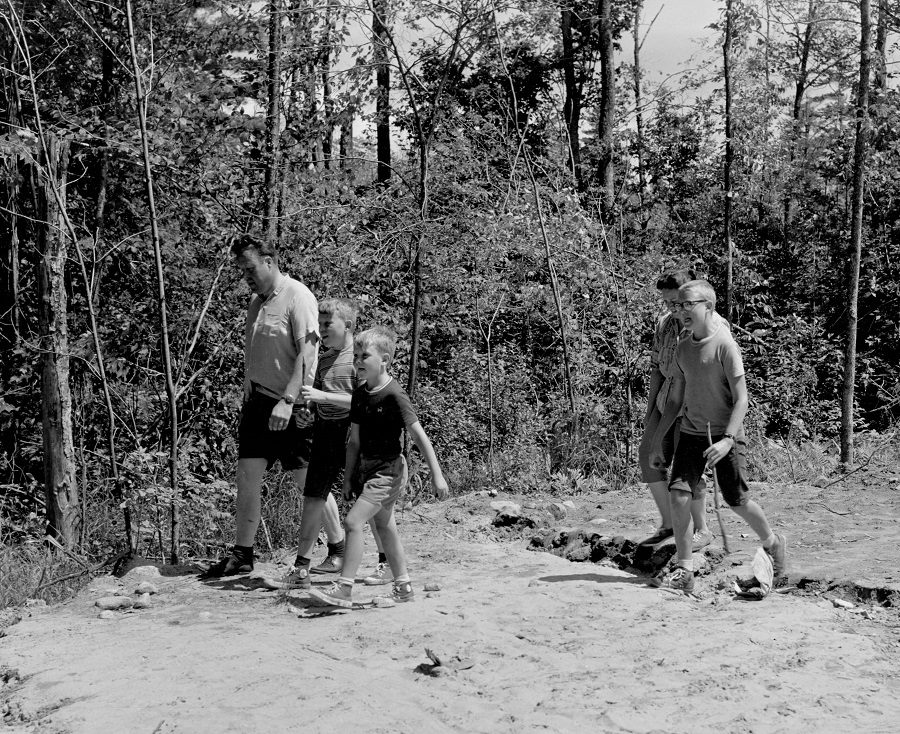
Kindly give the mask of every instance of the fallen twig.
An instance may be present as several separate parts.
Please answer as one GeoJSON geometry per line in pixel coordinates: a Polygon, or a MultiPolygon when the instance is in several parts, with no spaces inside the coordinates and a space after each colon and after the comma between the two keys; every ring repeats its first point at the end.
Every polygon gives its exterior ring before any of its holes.
{"type": "Polygon", "coordinates": [[[812,504],[817,504],[823,506],[827,510],[832,513],[840,516],[847,516],[853,513],[849,511],[845,512],[841,512],[833,509],[826,504],[825,503],[816,501],[812,504]]]}
{"type": "Polygon", "coordinates": [[[105,560],[96,566],[90,567],[85,564],[85,569],[38,585],[30,596],[33,598],[37,593],[43,589],[81,576],[87,574],[91,574],[108,565],[117,563],[130,555],[130,549],[109,557],[105,560]]]}

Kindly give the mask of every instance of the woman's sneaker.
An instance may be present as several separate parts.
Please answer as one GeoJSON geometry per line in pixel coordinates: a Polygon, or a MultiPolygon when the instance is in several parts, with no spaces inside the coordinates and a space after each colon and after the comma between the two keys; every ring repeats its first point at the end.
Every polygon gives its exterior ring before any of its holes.
{"type": "Polygon", "coordinates": [[[292,567],[280,579],[264,578],[262,583],[267,587],[273,589],[300,589],[307,590],[311,588],[311,584],[309,574],[309,568],[305,566],[301,567],[292,567]]]}
{"type": "Polygon", "coordinates": [[[394,583],[391,597],[394,601],[400,603],[413,601],[415,594],[410,582],[394,583]]]}
{"type": "Polygon", "coordinates": [[[678,566],[668,573],[657,576],[652,579],[650,583],[655,587],[675,590],[684,592],[686,594],[691,594],[694,589],[694,571],[686,569],[680,566],[678,566]]]}
{"type": "Polygon", "coordinates": [[[349,584],[342,584],[334,581],[331,586],[324,590],[314,589],[310,589],[310,596],[328,605],[351,609],[353,608],[352,593],[352,586],[349,584]]]}
{"type": "Polygon", "coordinates": [[[707,527],[706,529],[694,532],[692,538],[692,552],[697,552],[710,545],[715,536],[713,534],[707,527]]]}
{"type": "Polygon", "coordinates": [[[384,562],[379,562],[372,574],[364,578],[364,584],[373,586],[376,585],[384,585],[393,582],[393,574],[388,563],[384,562]]]}

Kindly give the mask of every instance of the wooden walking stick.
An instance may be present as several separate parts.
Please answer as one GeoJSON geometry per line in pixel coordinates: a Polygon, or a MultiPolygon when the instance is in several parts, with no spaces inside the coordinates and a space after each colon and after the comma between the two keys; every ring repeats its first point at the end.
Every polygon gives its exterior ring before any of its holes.
{"type": "MultiPolygon", "coordinates": [[[[713,481],[714,507],[722,537],[723,546],[726,553],[730,553],[730,550],[728,538],[721,515],[719,499],[719,486],[715,468],[707,463],[707,465],[712,473],[713,481]]],[[[713,444],[710,423],[707,421],[707,433],[709,445],[711,448],[713,444]]]]}

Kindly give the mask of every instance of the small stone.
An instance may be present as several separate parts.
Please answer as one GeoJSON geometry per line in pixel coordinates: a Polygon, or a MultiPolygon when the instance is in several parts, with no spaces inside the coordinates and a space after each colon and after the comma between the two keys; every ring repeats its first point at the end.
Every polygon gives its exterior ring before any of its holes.
{"type": "Polygon", "coordinates": [[[98,618],[106,620],[113,619],[117,616],[114,611],[110,610],[105,610],[98,613],[98,618]]]}
{"type": "Polygon", "coordinates": [[[597,517],[599,518],[594,518],[589,521],[590,524],[594,525],[598,525],[603,524],[608,522],[608,520],[604,518],[601,518],[597,517]]]}
{"type": "Polygon", "coordinates": [[[159,577],[161,576],[159,568],[151,565],[136,566],[128,571],[128,576],[136,576],[159,577]]]}
{"type": "Polygon", "coordinates": [[[109,597],[103,597],[95,601],[95,605],[100,608],[106,610],[127,609],[133,607],[133,601],[130,597],[122,596],[113,596],[109,597]]]}
{"type": "Polygon", "coordinates": [[[442,587],[439,583],[433,582],[426,582],[423,589],[427,592],[435,592],[440,591],[442,587]]]}
{"type": "Polygon", "coordinates": [[[498,491],[495,489],[491,489],[486,493],[491,497],[495,497],[498,495],[498,491]]]}
{"type": "Polygon", "coordinates": [[[372,601],[374,607],[383,608],[387,608],[396,606],[396,602],[392,599],[387,597],[375,597],[372,601]]]}
{"type": "Polygon", "coordinates": [[[519,515],[521,512],[521,506],[511,501],[501,500],[490,502],[490,507],[500,513],[505,513],[511,515],[519,515]]]}
{"type": "Polygon", "coordinates": [[[559,521],[565,518],[567,514],[566,507],[561,503],[548,503],[550,504],[546,507],[555,520],[559,521]]]}
{"type": "MultiPolygon", "coordinates": [[[[212,618],[212,613],[208,611],[202,611],[197,615],[199,619],[207,620],[212,618]]],[[[287,607],[285,608],[289,611],[295,611],[287,607]]]]}
{"type": "Polygon", "coordinates": [[[148,581],[143,581],[145,582],[140,583],[135,590],[135,593],[143,595],[146,594],[158,594],[159,590],[157,586],[152,583],[148,581]]]}
{"type": "Polygon", "coordinates": [[[576,509],[576,507],[575,503],[571,500],[567,500],[561,503],[566,507],[570,509],[576,509]]]}
{"type": "Polygon", "coordinates": [[[134,601],[133,606],[134,609],[144,609],[148,608],[152,606],[151,598],[150,597],[150,593],[143,593],[134,601]]]}
{"type": "Polygon", "coordinates": [[[832,601],[833,606],[837,608],[849,609],[853,609],[856,605],[852,603],[835,597],[832,601]]]}
{"type": "Polygon", "coordinates": [[[529,501],[524,503],[523,503],[522,507],[525,509],[533,509],[531,510],[537,509],[537,505],[535,502],[529,501]]]}
{"type": "Polygon", "coordinates": [[[25,608],[47,607],[47,602],[42,599],[27,599],[25,602],[25,608]]]}

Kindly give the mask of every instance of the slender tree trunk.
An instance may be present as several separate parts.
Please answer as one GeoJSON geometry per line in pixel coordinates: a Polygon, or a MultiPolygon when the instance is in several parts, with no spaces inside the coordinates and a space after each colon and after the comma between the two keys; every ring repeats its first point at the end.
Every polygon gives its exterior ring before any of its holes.
{"type": "Polygon", "coordinates": [[[878,13],[876,25],[875,54],[875,62],[873,70],[873,91],[880,96],[884,93],[887,87],[887,73],[888,57],[887,50],[888,22],[890,14],[889,5],[889,0],[878,0],[878,13]]]}
{"type": "Polygon", "coordinates": [[[340,169],[347,169],[350,165],[349,159],[353,154],[353,123],[354,115],[351,109],[345,113],[346,117],[341,124],[340,131],[339,145],[340,169]]]}
{"type": "Polygon", "coordinates": [[[278,222],[278,175],[280,159],[280,151],[281,43],[281,0],[268,0],[268,27],[269,34],[267,72],[267,92],[268,98],[266,124],[266,138],[264,184],[264,216],[263,231],[266,242],[277,248],[278,222]]]}
{"type": "Polygon", "coordinates": [[[333,150],[334,120],[334,101],[332,97],[332,91],[330,70],[332,51],[334,18],[331,5],[326,5],[325,24],[320,62],[323,91],[323,98],[324,118],[323,123],[324,129],[321,142],[324,167],[329,170],[332,166],[333,150]]]}
{"type": "Polygon", "coordinates": [[[611,9],[612,0],[598,0],[600,19],[599,30],[601,65],[601,88],[600,115],[598,136],[600,145],[599,180],[602,191],[602,200],[606,215],[611,218],[614,209],[615,197],[613,135],[615,120],[615,77],[614,54],[611,9]]]}
{"type": "Polygon", "coordinates": [[[725,309],[727,321],[731,324],[733,313],[733,279],[732,205],[733,201],[732,174],[734,155],[732,108],[732,65],[733,15],[732,0],[726,0],[725,37],[723,46],[725,102],[725,149],[723,179],[724,197],[724,240],[726,252],[726,280],[725,309]]]}
{"type": "MultiPolygon", "coordinates": [[[[640,61],[640,52],[642,44],[640,37],[640,23],[643,0],[636,0],[634,9],[633,32],[633,87],[635,100],[636,120],[636,135],[635,142],[639,188],[639,199],[642,210],[646,189],[646,176],[644,160],[644,130],[642,92],[642,71],[640,61]]],[[[646,221],[641,210],[642,227],[646,227],[646,221]]]]}
{"type": "Polygon", "coordinates": [[[18,233],[19,229],[18,207],[19,187],[19,156],[15,153],[10,153],[3,158],[0,173],[2,177],[2,199],[0,203],[4,209],[0,214],[0,239],[3,243],[4,275],[0,297],[0,344],[4,350],[18,346],[19,338],[19,262],[20,258],[18,233]]]}
{"type": "Polygon", "coordinates": [[[138,62],[131,0],[125,0],[130,55],[134,80],[144,168],[144,179],[148,201],[148,209],[156,270],[161,338],[169,413],[169,470],[171,501],[171,551],[170,560],[173,565],[179,563],[180,517],[178,483],[178,409],[169,338],[164,269],[162,256],[146,122],[146,99],[144,95],[140,67],[138,62]]]}
{"type": "Polygon", "coordinates": [[[869,123],[868,101],[871,60],[871,0],[860,0],[860,67],[856,101],[856,135],[853,160],[850,241],[848,249],[849,273],[846,300],[848,314],[841,408],[841,462],[844,469],[854,461],[854,401],[857,345],[858,305],[864,205],[864,181],[869,123]]]}
{"type": "Polygon", "coordinates": [[[40,326],[42,361],[42,405],[44,478],[48,532],[59,539],[68,547],[77,544],[80,534],[80,506],[72,428],[72,402],[69,381],[69,358],[65,272],[67,250],[64,215],[59,209],[66,203],[66,182],[70,142],[50,136],[47,140],[47,149],[41,149],[40,164],[43,170],[39,217],[44,223],[40,230],[38,242],[39,258],[40,326]],[[54,181],[59,188],[54,194],[54,181]]]}
{"type": "Polygon", "coordinates": [[[568,165],[573,174],[578,190],[582,190],[583,186],[581,162],[580,139],[580,121],[582,106],[582,86],[577,79],[573,39],[572,34],[573,10],[564,8],[561,12],[561,32],[563,53],[562,60],[564,84],[565,88],[564,113],[568,142],[568,165]]]}
{"type": "Polygon", "coordinates": [[[390,0],[373,0],[373,54],[376,67],[376,127],[377,149],[377,183],[386,183],[391,177],[390,102],[390,69],[388,61],[390,27],[389,26],[390,0]]]}

